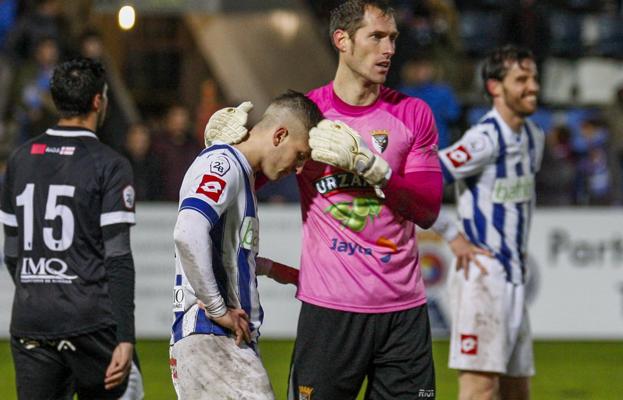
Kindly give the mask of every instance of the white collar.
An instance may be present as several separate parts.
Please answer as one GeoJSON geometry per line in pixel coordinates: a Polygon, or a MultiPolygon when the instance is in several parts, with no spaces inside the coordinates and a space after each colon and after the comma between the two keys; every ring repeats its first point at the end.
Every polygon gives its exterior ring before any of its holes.
{"type": "Polygon", "coordinates": [[[55,129],[51,128],[46,130],[46,134],[54,136],[71,137],[89,137],[93,138],[98,139],[96,135],[91,131],[84,129],[71,130],[59,129],[55,129]]]}

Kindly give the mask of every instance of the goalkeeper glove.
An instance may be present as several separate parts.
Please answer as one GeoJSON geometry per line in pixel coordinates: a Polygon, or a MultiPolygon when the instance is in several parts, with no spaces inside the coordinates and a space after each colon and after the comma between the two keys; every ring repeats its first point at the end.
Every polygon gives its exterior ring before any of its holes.
{"type": "Polygon", "coordinates": [[[204,139],[206,147],[211,146],[215,140],[228,144],[235,144],[241,142],[246,136],[248,131],[245,125],[248,118],[248,112],[254,107],[251,102],[247,101],[242,103],[237,107],[230,107],[219,110],[213,114],[206,125],[204,132],[204,139]]]}
{"type": "Polygon", "coordinates": [[[371,152],[357,132],[341,121],[333,121],[326,119],[310,130],[310,139],[309,143],[312,150],[312,159],[321,162],[356,173],[362,176],[366,181],[377,189],[388,181],[391,175],[391,169],[385,160],[371,152]]]}

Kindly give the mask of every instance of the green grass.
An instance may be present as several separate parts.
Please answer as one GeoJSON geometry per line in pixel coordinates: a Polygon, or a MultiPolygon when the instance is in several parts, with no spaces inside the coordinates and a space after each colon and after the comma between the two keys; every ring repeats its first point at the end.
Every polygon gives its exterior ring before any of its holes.
{"type": "MultiPolygon", "coordinates": [[[[535,349],[537,374],[533,381],[533,398],[539,400],[617,400],[623,398],[623,342],[536,342],[535,349]]],[[[146,396],[146,400],[165,400],[176,399],[170,381],[168,362],[168,341],[141,341],[137,346],[143,372],[146,396]]],[[[273,341],[263,340],[261,348],[263,360],[270,376],[278,399],[285,399],[289,362],[293,343],[289,341],[273,341]]],[[[436,365],[438,396],[438,400],[455,399],[457,391],[456,372],[447,368],[448,341],[436,341],[433,346],[436,365]]],[[[14,374],[8,341],[0,341],[0,399],[5,400],[15,399],[14,374]]]]}

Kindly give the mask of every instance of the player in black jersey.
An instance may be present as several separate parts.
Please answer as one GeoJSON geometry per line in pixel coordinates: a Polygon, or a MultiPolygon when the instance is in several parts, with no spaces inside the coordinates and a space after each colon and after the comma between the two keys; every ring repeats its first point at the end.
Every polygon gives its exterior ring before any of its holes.
{"type": "Polygon", "coordinates": [[[60,116],[59,124],[17,148],[9,159],[0,203],[0,221],[4,224],[6,264],[15,284],[10,333],[19,399],[73,399],[74,392],[82,399],[139,399],[143,397],[142,382],[134,349],[134,268],[130,245],[130,227],[135,221],[132,170],[127,160],[98,141],[95,131],[104,119],[107,105],[105,71],[100,63],[87,59],[77,59],[57,65],[50,82],[51,94],[60,116]]]}

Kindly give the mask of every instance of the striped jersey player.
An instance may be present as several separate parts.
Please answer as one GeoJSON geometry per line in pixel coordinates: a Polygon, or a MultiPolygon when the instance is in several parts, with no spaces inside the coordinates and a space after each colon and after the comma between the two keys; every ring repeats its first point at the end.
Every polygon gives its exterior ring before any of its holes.
{"type": "Polygon", "coordinates": [[[492,109],[454,145],[439,152],[445,183],[455,183],[458,211],[462,230],[471,242],[490,250],[503,267],[506,280],[513,283],[521,283],[525,281],[526,248],[531,219],[535,203],[534,189],[535,175],[540,166],[544,145],[544,135],[541,129],[528,119],[519,133],[512,132],[496,110],[492,109]]]}
{"type": "MultiPolygon", "coordinates": [[[[256,274],[261,272],[282,283],[297,283],[298,271],[257,257],[259,245],[259,228],[255,191],[255,174],[260,173],[270,180],[276,180],[296,170],[310,157],[309,130],[321,120],[322,116],[315,104],[301,93],[288,92],[273,100],[262,118],[251,130],[243,141],[232,146],[221,143],[212,144],[197,157],[186,173],[180,189],[179,212],[174,232],[176,263],[174,294],[174,320],[171,340],[170,359],[173,381],[178,397],[184,399],[233,399],[272,400],[274,396],[268,376],[259,357],[258,340],[263,314],[258,295],[256,274]]],[[[242,106],[219,111],[211,119],[206,130],[216,129],[218,134],[228,129],[220,117],[232,118],[244,114],[242,125],[247,118],[242,106]]]]}
{"type": "Polygon", "coordinates": [[[505,398],[512,392],[514,398],[526,399],[530,398],[530,378],[534,373],[532,342],[525,293],[528,236],[535,203],[535,175],[540,168],[544,145],[544,134],[528,117],[536,111],[539,88],[536,64],[530,51],[512,46],[504,46],[491,52],[482,65],[484,89],[492,101],[493,108],[455,144],[439,152],[445,182],[455,184],[457,193],[458,225],[451,221],[443,211],[432,228],[444,236],[456,257],[456,270],[463,273],[452,273],[448,283],[452,313],[449,367],[459,370],[459,398],[505,398]]]}
{"type": "MultiPolygon", "coordinates": [[[[216,288],[229,306],[244,309],[250,319],[252,341],[256,343],[263,317],[255,282],[255,260],[258,250],[258,225],[256,200],[254,192],[254,176],[246,159],[235,148],[225,145],[215,145],[203,151],[191,166],[183,181],[180,192],[179,212],[190,211],[200,213],[209,225],[210,237],[211,241],[210,246],[202,246],[204,251],[197,256],[208,265],[212,264],[212,271],[206,268],[205,273],[213,272],[213,280],[217,284],[216,288]]],[[[209,319],[199,306],[195,290],[189,283],[182,265],[186,256],[186,249],[176,247],[176,269],[174,293],[174,311],[175,317],[172,334],[172,344],[192,334],[200,333],[226,336],[230,333],[209,319]]],[[[197,228],[204,229],[206,224],[196,224],[197,228]]],[[[210,287],[196,289],[205,290],[210,287]]]]}

